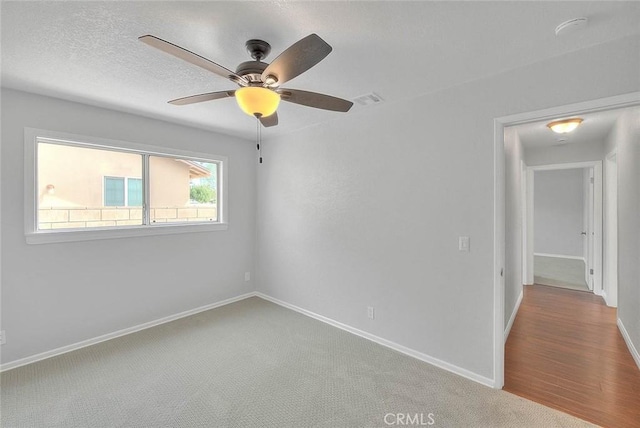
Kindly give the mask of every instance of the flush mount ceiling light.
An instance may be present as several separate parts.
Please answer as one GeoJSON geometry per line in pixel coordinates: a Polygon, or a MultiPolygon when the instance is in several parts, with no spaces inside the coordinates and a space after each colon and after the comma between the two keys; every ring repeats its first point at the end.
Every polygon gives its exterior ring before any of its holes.
{"type": "Polygon", "coordinates": [[[252,87],[250,86],[241,88],[235,91],[235,97],[238,105],[246,114],[260,118],[271,116],[277,110],[280,100],[280,95],[272,90],[262,87],[252,87]]]}
{"type": "Polygon", "coordinates": [[[569,119],[561,120],[550,122],[546,126],[556,133],[563,134],[571,132],[577,128],[584,120],[581,118],[573,118],[569,119]]]}

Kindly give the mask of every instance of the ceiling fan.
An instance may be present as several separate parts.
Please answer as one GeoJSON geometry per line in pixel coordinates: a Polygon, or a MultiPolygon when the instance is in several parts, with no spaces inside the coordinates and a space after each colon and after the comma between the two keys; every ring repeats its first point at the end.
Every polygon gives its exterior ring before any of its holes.
{"type": "Polygon", "coordinates": [[[246,47],[253,60],[241,63],[234,72],[186,49],[152,35],[143,35],[138,39],[148,45],[226,78],[240,86],[236,89],[198,94],[168,101],[174,105],[184,105],[226,98],[235,97],[238,104],[245,113],[257,117],[265,128],[278,124],[277,108],[280,100],[316,108],[346,113],[354,104],[350,101],[324,94],[294,89],[282,88],[281,85],[310,69],[326,57],[333,48],[316,34],[310,34],[289,47],[269,64],[262,61],[271,52],[271,46],[263,40],[251,39],[246,42],[246,47]]]}

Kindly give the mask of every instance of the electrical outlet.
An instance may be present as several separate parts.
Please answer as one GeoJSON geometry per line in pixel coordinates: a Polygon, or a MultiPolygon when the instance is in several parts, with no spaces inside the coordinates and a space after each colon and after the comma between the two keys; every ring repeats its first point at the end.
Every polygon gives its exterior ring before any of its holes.
{"type": "Polygon", "coordinates": [[[251,277],[251,276],[250,272],[245,272],[244,276],[244,280],[245,282],[250,281],[251,277]]]}
{"type": "Polygon", "coordinates": [[[374,307],[368,307],[367,310],[367,314],[368,318],[373,320],[375,318],[375,314],[374,307]]]}
{"type": "Polygon", "coordinates": [[[6,335],[5,330],[1,330],[3,331],[0,331],[0,345],[4,345],[6,342],[6,335]]]}

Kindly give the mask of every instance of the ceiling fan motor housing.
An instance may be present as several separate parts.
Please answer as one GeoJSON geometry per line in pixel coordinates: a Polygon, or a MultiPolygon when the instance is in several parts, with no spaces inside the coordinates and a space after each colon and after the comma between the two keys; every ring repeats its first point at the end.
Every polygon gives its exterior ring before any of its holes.
{"type": "Polygon", "coordinates": [[[254,60],[255,61],[247,61],[240,64],[236,70],[236,74],[243,77],[251,84],[262,84],[261,74],[268,65],[268,64],[261,61],[268,56],[271,50],[271,47],[269,43],[263,40],[257,39],[250,39],[245,44],[247,51],[254,60]]]}
{"type": "Polygon", "coordinates": [[[263,62],[257,61],[247,61],[242,63],[238,66],[236,70],[236,74],[245,78],[248,82],[253,83],[262,83],[261,77],[262,73],[266,68],[268,64],[263,62]]]}

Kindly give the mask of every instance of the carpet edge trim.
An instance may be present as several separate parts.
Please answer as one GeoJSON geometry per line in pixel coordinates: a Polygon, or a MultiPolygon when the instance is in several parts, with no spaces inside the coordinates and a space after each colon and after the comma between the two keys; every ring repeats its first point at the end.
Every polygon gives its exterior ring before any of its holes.
{"type": "Polygon", "coordinates": [[[504,342],[506,343],[508,337],[511,330],[521,303],[523,299],[523,296],[524,288],[522,288],[511,315],[506,327],[504,331],[504,342]]]}
{"type": "Polygon", "coordinates": [[[85,340],[19,359],[5,363],[0,365],[0,373],[16,368],[50,358],[96,344],[130,334],[176,320],[200,313],[212,309],[223,306],[242,300],[256,296],[256,292],[250,292],[241,295],[199,307],[130,327],[85,340]]]}
{"type": "Polygon", "coordinates": [[[260,292],[256,292],[255,295],[260,298],[330,325],[381,345],[401,353],[432,365],[491,388],[495,388],[495,381],[471,371],[460,367],[388,340],[332,319],[286,302],[280,300],[260,292]]]}
{"type": "Polygon", "coordinates": [[[635,346],[632,341],[621,319],[617,317],[617,324],[619,329],[628,348],[635,362],[640,370],[640,354],[635,346]]]}

